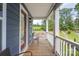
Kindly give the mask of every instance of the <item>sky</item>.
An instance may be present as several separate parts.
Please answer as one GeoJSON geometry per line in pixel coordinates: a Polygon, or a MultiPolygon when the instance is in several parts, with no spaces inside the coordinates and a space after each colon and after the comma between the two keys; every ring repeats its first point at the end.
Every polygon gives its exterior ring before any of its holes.
{"type": "MultiPolygon", "coordinates": [[[[61,5],[60,8],[60,9],[65,8],[75,8],[75,5],[78,3],[65,3],[61,5]]],[[[71,20],[75,20],[77,15],[77,12],[74,10],[72,10],[72,17],[73,19],[71,20]]]]}
{"type": "Polygon", "coordinates": [[[65,3],[60,6],[61,10],[63,8],[74,8],[76,4],[77,3],[65,3]]]}
{"type": "Polygon", "coordinates": [[[43,20],[41,19],[42,20],[36,19],[38,20],[33,20],[33,24],[37,24],[41,25],[43,20]]]}
{"type": "MultiPolygon", "coordinates": [[[[61,5],[60,8],[60,9],[65,8],[75,8],[76,3],[65,3],[61,5]]],[[[37,20],[39,19],[35,20],[34,19],[33,24],[37,24],[41,25],[42,24],[42,20],[37,20]]],[[[72,15],[74,21],[75,17],[76,19],[77,12],[73,10],[72,12],[73,16],[72,15]]]]}

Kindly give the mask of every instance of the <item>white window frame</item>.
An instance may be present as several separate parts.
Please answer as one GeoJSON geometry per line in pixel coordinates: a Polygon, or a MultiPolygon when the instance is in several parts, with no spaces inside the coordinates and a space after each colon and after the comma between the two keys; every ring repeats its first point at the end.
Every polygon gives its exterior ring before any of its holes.
{"type": "Polygon", "coordinates": [[[0,18],[2,18],[2,50],[6,49],[6,10],[7,6],[6,8],[7,4],[6,3],[3,3],[2,7],[3,5],[3,8],[2,12],[4,12],[2,14],[4,15],[1,17],[0,18]]]}

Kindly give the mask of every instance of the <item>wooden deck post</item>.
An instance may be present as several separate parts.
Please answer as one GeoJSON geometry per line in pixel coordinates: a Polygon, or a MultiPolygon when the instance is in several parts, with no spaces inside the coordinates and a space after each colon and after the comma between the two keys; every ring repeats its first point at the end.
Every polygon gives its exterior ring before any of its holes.
{"type": "MultiPolygon", "coordinates": [[[[61,44],[60,43],[60,41],[58,39],[59,43],[56,41],[56,35],[59,35],[59,8],[58,8],[54,10],[53,9],[53,13],[54,25],[54,43],[53,41],[54,45],[54,50],[53,48],[54,52],[55,54],[57,51],[57,44],[61,44]],[[56,42],[57,42],[57,43],[56,44],[56,42]]],[[[58,51],[61,51],[59,49],[61,48],[59,48],[58,51]]],[[[59,46],[60,45],[58,45],[58,46],[59,46]]]]}
{"type": "Polygon", "coordinates": [[[48,20],[46,20],[46,32],[48,32],[48,20]]]}

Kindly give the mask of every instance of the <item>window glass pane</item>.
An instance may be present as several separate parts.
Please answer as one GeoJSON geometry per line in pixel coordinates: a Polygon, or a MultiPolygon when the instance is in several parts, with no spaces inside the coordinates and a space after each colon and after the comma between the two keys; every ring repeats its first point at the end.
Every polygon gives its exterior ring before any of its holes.
{"type": "Polygon", "coordinates": [[[2,15],[2,11],[3,7],[2,9],[2,3],[0,3],[0,18],[2,15]]]}
{"type": "Polygon", "coordinates": [[[1,47],[2,35],[2,20],[0,20],[0,49],[1,51],[1,47]]]}

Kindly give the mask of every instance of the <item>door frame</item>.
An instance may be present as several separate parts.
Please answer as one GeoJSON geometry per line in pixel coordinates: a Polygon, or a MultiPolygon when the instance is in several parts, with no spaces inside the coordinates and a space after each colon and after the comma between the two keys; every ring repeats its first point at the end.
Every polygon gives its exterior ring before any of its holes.
{"type": "Polygon", "coordinates": [[[20,15],[19,28],[19,54],[21,52],[23,52],[27,50],[28,46],[28,13],[22,5],[21,3],[20,6],[20,15]],[[24,49],[22,50],[24,51],[21,51],[21,15],[22,13],[26,15],[26,30],[25,28],[26,32],[25,36],[26,38],[26,45],[24,49]]]}
{"type": "Polygon", "coordinates": [[[21,9],[21,14],[23,14],[24,18],[23,17],[24,25],[24,31],[23,29],[24,33],[24,39],[23,37],[24,43],[22,44],[21,42],[22,46],[21,44],[21,50],[25,48],[26,44],[26,17],[27,17],[24,11],[22,10],[21,9]]]}
{"type": "Polygon", "coordinates": [[[7,22],[6,18],[7,20],[6,16],[7,10],[6,12],[7,8],[7,4],[6,3],[2,3],[2,17],[0,17],[0,20],[2,20],[2,33],[1,46],[1,50],[2,52],[5,48],[6,50],[6,20],[7,22]]]}

